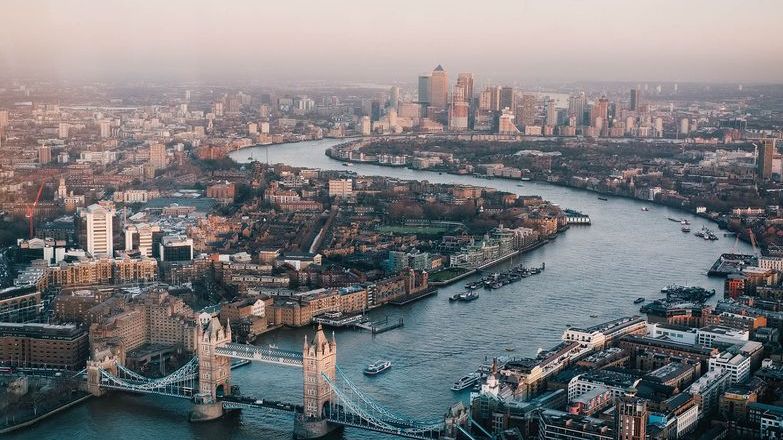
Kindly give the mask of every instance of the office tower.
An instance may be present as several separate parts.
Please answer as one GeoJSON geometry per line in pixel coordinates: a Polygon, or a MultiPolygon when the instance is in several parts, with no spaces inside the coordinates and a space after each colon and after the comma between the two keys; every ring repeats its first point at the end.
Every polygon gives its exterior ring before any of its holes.
{"type": "Polygon", "coordinates": [[[546,109],[545,125],[550,126],[557,126],[557,111],[555,101],[554,99],[547,100],[546,109]]]}
{"type": "Polygon", "coordinates": [[[493,111],[500,111],[500,87],[488,87],[479,95],[479,110],[488,112],[493,111]]]}
{"type": "Polygon", "coordinates": [[[97,204],[93,204],[81,211],[81,216],[86,219],[87,251],[94,256],[113,256],[113,218],[115,213],[114,209],[108,208],[97,204]]]}
{"type": "Polygon", "coordinates": [[[100,137],[106,139],[104,138],[109,138],[111,135],[111,131],[110,122],[108,121],[101,121],[99,124],[100,133],[100,137]]]}
{"type": "Polygon", "coordinates": [[[576,125],[583,125],[584,121],[584,110],[586,102],[586,98],[583,92],[578,95],[573,95],[569,97],[569,106],[568,110],[569,116],[575,117],[576,125]]]}
{"type": "Polygon", "coordinates": [[[772,165],[775,148],[775,139],[762,139],[760,147],[757,150],[757,174],[760,179],[770,179],[772,172],[772,165]]]}
{"type": "Polygon", "coordinates": [[[507,108],[513,111],[515,103],[515,92],[513,87],[506,86],[501,88],[500,93],[500,98],[499,109],[503,109],[507,108]]]}
{"type": "Polygon", "coordinates": [[[630,92],[630,102],[629,109],[632,111],[637,111],[639,110],[640,102],[640,91],[637,89],[631,89],[630,92]]]}
{"type": "Polygon", "coordinates": [[[603,95],[593,106],[591,114],[591,124],[601,136],[605,136],[608,132],[608,114],[609,100],[603,95]]]}
{"type": "Polygon", "coordinates": [[[430,106],[443,110],[447,109],[448,105],[448,75],[441,65],[438,65],[433,71],[431,77],[430,100],[430,106]]]}
{"type": "Polygon", "coordinates": [[[155,143],[149,146],[149,155],[150,157],[149,162],[151,166],[155,169],[161,169],[165,168],[167,164],[166,157],[166,153],[165,144],[155,143]]]}
{"type": "Polygon", "coordinates": [[[190,101],[191,99],[191,90],[186,90],[185,93],[185,100],[190,101]]]}
{"type": "Polygon", "coordinates": [[[458,131],[467,130],[468,126],[469,112],[469,106],[464,97],[464,88],[457,86],[455,86],[452,96],[452,102],[449,114],[449,129],[458,131]]]}
{"type": "Polygon", "coordinates": [[[501,114],[499,118],[498,131],[499,134],[518,134],[519,132],[518,128],[514,125],[514,115],[511,111],[507,109],[503,109],[501,114]]]}
{"type": "Polygon", "coordinates": [[[389,107],[396,110],[398,107],[400,99],[400,91],[398,86],[392,86],[390,90],[390,98],[388,103],[388,107],[389,107]]]}
{"type": "Polygon", "coordinates": [[[616,402],[616,415],[617,421],[616,425],[617,437],[618,440],[646,440],[646,430],[649,413],[646,400],[636,397],[633,389],[631,391],[618,398],[616,402]]]}
{"type": "Polygon", "coordinates": [[[137,250],[142,256],[153,257],[153,243],[155,232],[160,233],[162,229],[157,225],[151,225],[144,223],[140,224],[131,224],[126,226],[124,231],[125,239],[125,251],[127,252],[137,250]]]}
{"type": "Polygon", "coordinates": [[[371,133],[371,121],[369,117],[367,116],[362,116],[359,122],[360,132],[362,136],[369,136],[371,133]]]}
{"type": "Polygon", "coordinates": [[[417,101],[420,105],[421,110],[420,111],[421,117],[427,117],[427,109],[430,105],[431,85],[431,75],[420,75],[418,79],[418,101],[417,101]]]}
{"type": "Polygon", "coordinates": [[[371,109],[370,116],[372,121],[379,121],[381,117],[381,105],[379,100],[376,99],[371,102],[371,109]]]}
{"type": "Polygon", "coordinates": [[[249,135],[254,135],[258,133],[258,124],[253,122],[249,122],[251,123],[248,123],[247,130],[249,135]]]}
{"type": "Polygon", "coordinates": [[[38,148],[38,160],[40,164],[49,164],[52,160],[51,148],[47,145],[43,145],[38,148]]]}
{"type": "Polygon", "coordinates": [[[58,126],[58,137],[61,139],[65,139],[69,137],[69,125],[68,123],[60,122],[58,126]]]}
{"type": "Polygon", "coordinates": [[[524,94],[521,98],[519,107],[517,113],[517,123],[524,127],[533,126],[535,122],[536,110],[536,95],[524,94]]]}
{"type": "Polygon", "coordinates": [[[468,103],[468,105],[472,107],[473,96],[474,90],[474,79],[472,73],[459,73],[456,84],[459,89],[460,87],[463,91],[464,101],[468,103]]]}
{"type": "Polygon", "coordinates": [[[215,102],[213,105],[213,113],[218,117],[223,116],[223,103],[221,102],[215,102]]]}
{"type": "Polygon", "coordinates": [[[4,131],[4,130],[8,125],[9,119],[9,115],[7,110],[0,110],[0,132],[4,131]]]}

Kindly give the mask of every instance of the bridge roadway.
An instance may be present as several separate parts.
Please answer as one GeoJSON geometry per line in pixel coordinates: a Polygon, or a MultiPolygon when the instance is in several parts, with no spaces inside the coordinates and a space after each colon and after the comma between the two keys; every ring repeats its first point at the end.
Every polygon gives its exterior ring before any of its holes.
{"type": "Polygon", "coordinates": [[[220,356],[259,362],[275,364],[292,367],[302,368],[303,364],[303,356],[301,352],[292,352],[283,350],[266,348],[247,344],[231,343],[227,343],[215,348],[215,354],[220,356]]]}
{"type": "MultiPolygon", "coordinates": [[[[402,423],[396,425],[392,422],[386,426],[381,426],[370,423],[361,416],[347,411],[343,405],[335,404],[326,406],[325,411],[326,418],[331,424],[356,428],[389,434],[402,437],[423,440],[438,439],[441,433],[430,429],[422,429],[418,430],[412,429],[409,425],[402,423]]],[[[268,409],[299,414],[304,412],[304,406],[285,402],[265,399],[257,399],[252,397],[231,395],[220,398],[224,408],[229,409],[268,409]]]]}
{"type": "Polygon", "coordinates": [[[251,397],[230,395],[232,396],[225,396],[220,400],[223,402],[224,408],[233,409],[259,409],[263,408],[296,413],[303,413],[303,406],[295,404],[284,402],[265,399],[257,399],[251,397]]]}

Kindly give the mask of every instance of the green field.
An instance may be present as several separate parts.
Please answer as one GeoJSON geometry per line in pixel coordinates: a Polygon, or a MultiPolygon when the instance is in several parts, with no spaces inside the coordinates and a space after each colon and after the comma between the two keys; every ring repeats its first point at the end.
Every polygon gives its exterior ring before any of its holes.
{"type": "Polygon", "coordinates": [[[447,281],[464,273],[469,271],[469,269],[463,268],[450,268],[440,271],[436,272],[429,275],[429,282],[440,282],[447,281]]]}

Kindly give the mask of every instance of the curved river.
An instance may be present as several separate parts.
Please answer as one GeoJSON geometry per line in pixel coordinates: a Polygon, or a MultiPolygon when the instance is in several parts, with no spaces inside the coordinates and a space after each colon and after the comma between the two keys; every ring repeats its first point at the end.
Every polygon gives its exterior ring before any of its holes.
{"type": "MultiPolygon", "coordinates": [[[[359,387],[395,412],[422,419],[438,418],[456,399],[467,399],[467,393],[453,393],[449,388],[453,381],[476,368],[486,357],[508,354],[505,349],[514,349],[514,355],[535,355],[538,348],[556,345],[566,325],[588,325],[639,312],[633,300],[638,297],[654,298],[661,288],[672,283],[698,285],[722,292],[722,280],[707,278],[706,271],[716,258],[735,244],[731,237],[709,242],[681,232],[679,224],[669,221],[666,217],[689,218],[695,231],[708,221],[676,210],[618,197],[601,202],[594,193],[541,183],[494,180],[357,164],[348,169],[362,174],[494,187],[519,194],[536,194],[562,206],[590,214],[593,226],[573,227],[551,243],[514,260],[534,266],[546,262],[546,272],[491,292],[482,292],[480,300],[469,303],[448,303],[447,297],[461,290],[463,282],[441,289],[439,295],[399,308],[388,308],[372,312],[375,318],[404,316],[405,327],[375,336],[354,330],[337,331],[338,363],[359,387]],[[382,376],[367,378],[360,372],[366,364],[380,358],[392,360],[394,366],[382,376]]],[[[190,403],[174,399],[114,394],[73,408],[7,438],[44,440],[68,437],[84,439],[125,438],[214,439],[291,439],[292,416],[268,411],[245,411],[241,417],[207,424],[189,424],[186,419],[190,403]]],[[[234,382],[240,385],[244,394],[293,402],[301,402],[301,370],[265,365],[250,365],[233,371],[234,382]]],[[[326,148],[342,141],[322,140],[240,150],[231,155],[237,162],[247,162],[250,157],[302,167],[341,169],[341,164],[323,155],[326,148]]],[[[261,338],[259,344],[275,344],[284,349],[301,350],[303,337],[313,329],[279,331],[261,338]]],[[[349,428],[335,437],[346,439],[388,439],[394,438],[349,428]]],[[[736,251],[749,252],[749,246],[740,242],[736,251]]]]}

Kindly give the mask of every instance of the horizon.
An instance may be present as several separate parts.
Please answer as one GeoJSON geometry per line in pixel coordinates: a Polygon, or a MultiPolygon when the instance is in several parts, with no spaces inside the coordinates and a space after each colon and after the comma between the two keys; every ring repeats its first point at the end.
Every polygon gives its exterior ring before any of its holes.
{"type": "Polygon", "coordinates": [[[775,32],[775,20],[783,14],[783,4],[760,0],[745,1],[739,9],[732,0],[682,2],[663,0],[654,7],[630,5],[618,0],[498,2],[491,8],[471,9],[440,1],[421,4],[406,0],[389,9],[352,0],[326,4],[308,4],[302,1],[268,4],[241,1],[219,8],[206,2],[177,0],[160,4],[119,1],[99,6],[88,0],[67,3],[11,0],[4,8],[10,18],[0,33],[0,76],[6,79],[30,77],[49,80],[122,81],[255,81],[260,82],[337,81],[415,82],[415,77],[441,63],[454,78],[457,72],[471,72],[484,82],[644,82],[780,84],[783,77],[783,43],[775,32]],[[483,29],[480,23],[494,23],[483,29]]]}

